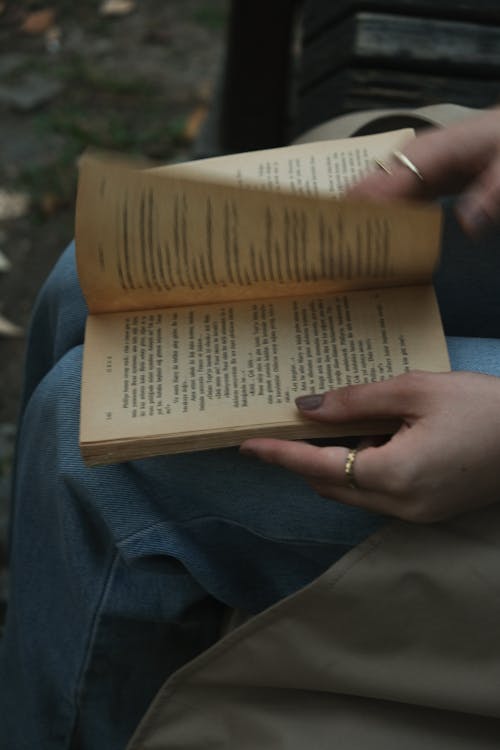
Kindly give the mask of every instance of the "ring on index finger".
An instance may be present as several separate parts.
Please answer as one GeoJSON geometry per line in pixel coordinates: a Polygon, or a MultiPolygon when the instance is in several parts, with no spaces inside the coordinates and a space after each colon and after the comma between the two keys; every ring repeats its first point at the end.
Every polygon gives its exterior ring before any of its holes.
{"type": "Polygon", "coordinates": [[[407,168],[422,182],[425,182],[422,174],[416,165],[404,154],[400,151],[396,150],[391,153],[401,164],[407,168]]]}

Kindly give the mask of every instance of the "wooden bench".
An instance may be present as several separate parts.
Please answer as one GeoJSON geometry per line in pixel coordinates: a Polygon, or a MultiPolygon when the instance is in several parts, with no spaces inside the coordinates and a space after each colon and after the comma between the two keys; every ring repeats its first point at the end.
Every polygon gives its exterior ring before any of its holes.
{"type": "Polygon", "coordinates": [[[233,0],[228,28],[227,49],[219,96],[216,131],[217,145],[213,152],[225,153],[282,145],[301,132],[336,115],[358,110],[393,107],[413,107],[445,101],[476,107],[490,106],[500,101],[500,3],[496,0],[320,0],[274,0],[270,2],[233,0]],[[302,39],[301,52],[297,55],[294,42],[297,31],[302,39]]]}
{"type": "Polygon", "coordinates": [[[324,120],[345,112],[382,107],[414,107],[446,101],[473,107],[487,107],[500,101],[500,4],[495,0],[341,0],[334,3],[315,0],[308,0],[304,7],[303,30],[303,49],[297,93],[298,101],[294,131],[300,132],[324,120]]]}

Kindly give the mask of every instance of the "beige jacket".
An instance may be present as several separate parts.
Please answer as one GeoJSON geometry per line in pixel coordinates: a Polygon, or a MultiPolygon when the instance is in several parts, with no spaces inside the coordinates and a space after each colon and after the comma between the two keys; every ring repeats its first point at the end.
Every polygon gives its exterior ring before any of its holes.
{"type": "MultiPolygon", "coordinates": [[[[312,584],[228,633],[213,647],[177,672],[166,682],[129,744],[129,750],[498,750],[500,746],[500,505],[439,524],[422,527],[395,521],[351,551],[312,584]]],[[[361,114],[349,121],[341,120],[311,137],[341,137],[359,126],[361,114]]],[[[424,113],[436,122],[450,122],[464,114],[464,109],[446,105],[424,113]]]]}
{"type": "Polygon", "coordinates": [[[422,527],[395,521],[354,549],[309,586],[230,632],[209,650],[177,672],[164,685],[129,745],[129,750],[206,750],[210,748],[244,750],[362,750],[491,750],[500,748],[500,505],[444,523],[422,527]]]}

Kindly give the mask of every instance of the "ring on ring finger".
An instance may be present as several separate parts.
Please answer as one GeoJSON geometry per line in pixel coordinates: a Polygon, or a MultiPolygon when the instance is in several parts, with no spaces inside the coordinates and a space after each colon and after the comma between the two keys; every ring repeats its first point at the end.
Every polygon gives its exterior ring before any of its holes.
{"type": "Polygon", "coordinates": [[[349,488],[356,489],[358,488],[355,481],[354,472],[354,466],[357,453],[357,450],[354,448],[348,451],[344,467],[344,472],[347,482],[349,488]]]}

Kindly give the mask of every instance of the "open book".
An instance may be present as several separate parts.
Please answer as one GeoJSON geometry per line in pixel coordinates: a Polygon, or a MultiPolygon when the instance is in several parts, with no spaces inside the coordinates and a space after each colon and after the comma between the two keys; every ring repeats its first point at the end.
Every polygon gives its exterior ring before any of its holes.
{"type": "Polygon", "coordinates": [[[107,463],[162,454],[230,446],[254,435],[294,438],[380,433],[395,427],[388,424],[346,424],[339,428],[304,420],[293,405],[296,396],[351,384],[377,381],[414,368],[436,371],[449,369],[446,346],[431,279],[439,253],[441,216],[438,207],[400,203],[378,204],[337,198],[347,186],[411,137],[411,130],[365,137],[300,145],[153,169],[143,169],[100,158],[82,159],[77,204],[76,237],[78,272],[90,312],[86,328],[82,385],[80,445],[87,464],[107,463]]]}

